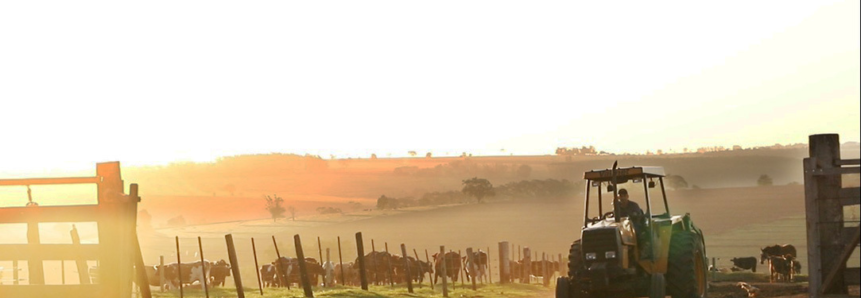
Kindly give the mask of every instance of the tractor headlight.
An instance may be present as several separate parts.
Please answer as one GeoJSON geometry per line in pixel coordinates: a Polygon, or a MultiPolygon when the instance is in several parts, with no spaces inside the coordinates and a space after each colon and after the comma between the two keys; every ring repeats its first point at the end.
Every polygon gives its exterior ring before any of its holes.
{"type": "Polygon", "coordinates": [[[616,258],[616,252],[614,251],[606,251],[605,254],[605,258],[608,259],[612,259],[616,258]]]}
{"type": "Polygon", "coordinates": [[[585,256],[586,260],[596,260],[597,258],[597,254],[593,252],[591,253],[586,253],[585,256]]]}

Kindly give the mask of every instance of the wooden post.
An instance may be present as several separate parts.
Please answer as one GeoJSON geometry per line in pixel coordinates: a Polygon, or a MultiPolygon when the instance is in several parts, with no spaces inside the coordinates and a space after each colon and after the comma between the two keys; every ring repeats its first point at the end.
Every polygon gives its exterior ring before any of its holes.
{"type": "Polygon", "coordinates": [[[543,285],[548,288],[550,279],[546,255],[547,254],[542,252],[542,277],[543,285]]]}
{"type": "Polygon", "coordinates": [[[368,291],[368,281],[366,273],[365,255],[363,246],[362,233],[360,232],[355,233],[357,249],[359,270],[360,275],[361,287],[363,290],[368,291]]]}
{"type": "MultiPolygon", "coordinates": [[[[318,235],[317,240],[319,256],[319,260],[320,264],[323,264],[324,261],[323,260],[321,242],[320,238],[318,235]]],[[[323,279],[323,285],[324,287],[328,287],[328,285],[326,283],[325,274],[322,279],[323,279]]],[[[318,281],[316,280],[315,279],[314,284],[317,284],[318,281]]]]}
{"type": "MultiPolygon", "coordinates": [[[[334,285],[329,281],[329,275],[324,266],[324,274],[323,278],[325,287],[330,287],[334,285]]],[[[330,263],[330,248],[326,248],[326,261],[324,264],[328,265],[330,263]]],[[[334,275],[334,272],[331,273],[334,275]]],[[[331,277],[334,279],[334,276],[331,277]]]]}
{"type": "Polygon", "coordinates": [[[817,175],[813,172],[823,172],[839,168],[837,164],[840,160],[840,143],[838,134],[809,135],[809,152],[810,158],[805,159],[805,199],[808,235],[809,287],[811,297],[818,297],[822,294],[848,294],[843,274],[837,274],[830,285],[823,283],[824,275],[834,270],[844,271],[846,265],[837,261],[843,249],[842,237],[843,223],[843,208],[839,198],[839,192],[842,187],[842,175],[817,175]]]}
{"type": "Polygon", "coordinates": [[[255,271],[257,276],[257,280],[260,293],[261,296],[263,296],[263,290],[262,281],[260,275],[260,265],[259,267],[256,251],[256,247],[254,238],[252,236],[251,240],[254,259],[255,265],[255,271]]]}
{"type": "Polygon", "coordinates": [[[716,278],[716,273],[717,269],[716,264],[716,258],[714,257],[712,257],[712,268],[714,268],[714,270],[711,270],[711,281],[714,282],[716,278]]]}
{"type": "Polygon", "coordinates": [[[301,280],[303,287],[305,297],[314,298],[309,277],[307,271],[307,267],[305,263],[305,259],[300,237],[297,233],[294,237],[294,241],[297,253],[297,257],[299,265],[301,280]]]}
{"type": "Polygon", "coordinates": [[[532,263],[532,253],[529,247],[523,247],[523,255],[524,257],[522,263],[523,271],[523,275],[520,282],[528,284],[532,281],[530,281],[532,273],[531,271],[532,263]]]}
{"type": "MultiPolygon", "coordinates": [[[[431,286],[433,292],[434,288],[435,287],[433,279],[434,278],[433,273],[429,273],[429,278],[430,278],[429,282],[431,286]]],[[[431,265],[433,269],[433,262],[432,264],[429,260],[429,257],[427,249],[425,249],[426,261],[427,263],[431,264],[431,265]]]]}
{"type": "Polygon", "coordinates": [[[424,278],[424,272],[423,265],[420,260],[418,255],[416,249],[413,249],[415,258],[419,267],[418,269],[419,271],[419,286],[421,289],[422,285],[422,282],[424,278]]]}
{"type": "Polygon", "coordinates": [[[487,267],[487,279],[489,284],[492,284],[492,276],[491,263],[492,265],[491,259],[491,255],[490,248],[488,245],[486,254],[487,258],[485,264],[487,267]]]}
{"type": "MultiPolygon", "coordinates": [[[[176,244],[177,264],[177,271],[181,272],[182,265],[181,258],[179,239],[177,235],[175,239],[176,240],[176,244]]],[[[180,298],[184,297],[183,291],[183,287],[182,274],[178,274],[177,275],[179,280],[180,298]]]]}
{"type": "Polygon", "coordinates": [[[288,290],[290,290],[289,277],[285,276],[284,270],[281,259],[280,251],[279,251],[275,237],[273,234],[272,238],[276,253],[277,258],[276,263],[276,270],[279,280],[281,283],[280,287],[287,286],[288,290]]]}
{"type": "Polygon", "coordinates": [[[387,242],[384,242],[386,255],[387,276],[388,279],[391,286],[392,287],[394,287],[394,283],[393,270],[391,263],[392,256],[389,252],[387,242]]]}
{"type": "Polygon", "coordinates": [[[371,277],[374,285],[378,285],[377,272],[378,266],[376,258],[376,253],[374,239],[371,239],[372,248],[371,257],[372,265],[371,263],[371,268],[370,273],[371,271],[371,277]]]}
{"type": "Polygon", "coordinates": [[[446,264],[447,263],[445,257],[445,248],[444,246],[440,246],[440,254],[439,254],[442,259],[441,262],[441,269],[442,273],[441,273],[443,280],[443,297],[448,297],[447,281],[446,264]]]}
{"type": "Polygon", "coordinates": [[[510,283],[510,274],[511,274],[509,258],[509,244],[506,240],[498,243],[499,247],[499,258],[498,256],[499,264],[499,278],[500,284],[510,283]]]}
{"type": "Polygon", "coordinates": [[[519,266],[518,274],[517,272],[518,281],[523,284],[523,276],[525,271],[523,258],[522,260],[521,255],[521,247],[519,244],[517,247],[517,252],[518,256],[517,257],[517,261],[521,263],[521,266],[519,266]]]}
{"type": "Polygon", "coordinates": [[[413,293],[412,280],[409,261],[406,249],[405,244],[401,243],[401,249],[404,262],[404,271],[409,293],[413,293]]]}
{"type": "MultiPolygon", "coordinates": [[[[464,275],[465,267],[464,267],[460,269],[462,270],[457,271],[460,277],[460,281],[462,286],[464,285],[464,275]]],[[[458,251],[458,256],[461,257],[462,257],[461,250],[458,251]]],[[[461,261],[460,259],[456,260],[460,263],[461,261]]]]}
{"type": "Polygon", "coordinates": [[[476,265],[476,261],[471,247],[466,248],[467,258],[467,266],[469,270],[469,272],[468,276],[470,277],[472,285],[472,288],[474,291],[477,290],[476,285],[476,278],[475,271],[477,266],[476,265]]]}
{"type": "Polygon", "coordinates": [[[346,285],[347,281],[345,279],[344,269],[342,255],[341,245],[340,236],[338,236],[337,239],[338,243],[339,261],[340,266],[341,270],[340,275],[341,283],[342,285],[346,285]]]}
{"type": "Polygon", "coordinates": [[[226,234],[225,237],[228,252],[228,256],[230,263],[230,265],[233,275],[238,298],[243,298],[245,297],[240,274],[238,261],[236,253],[233,239],[232,234],[226,234]]]}
{"type": "Polygon", "coordinates": [[[205,269],[206,265],[204,257],[204,253],[202,247],[202,242],[201,237],[198,236],[199,249],[200,253],[200,259],[202,268],[203,282],[202,282],[206,298],[209,298],[208,291],[208,287],[207,280],[206,271],[205,269]]]}
{"type": "Polygon", "coordinates": [[[164,256],[160,256],[159,259],[160,259],[159,266],[159,278],[159,284],[160,292],[165,292],[165,286],[164,288],[165,282],[164,273],[165,269],[164,260],[164,256]]]}

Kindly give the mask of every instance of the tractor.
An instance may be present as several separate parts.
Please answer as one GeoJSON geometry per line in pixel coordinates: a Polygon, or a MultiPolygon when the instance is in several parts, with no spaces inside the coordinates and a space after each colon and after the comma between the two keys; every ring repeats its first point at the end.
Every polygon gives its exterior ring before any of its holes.
{"type": "Polygon", "coordinates": [[[611,169],[593,170],[585,173],[586,187],[584,220],[579,240],[574,241],[570,248],[568,275],[557,278],[556,298],[614,297],[664,297],[668,294],[674,298],[706,297],[708,289],[706,276],[707,266],[705,241],[702,231],[694,225],[690,215],[671,215],[664,186],[664,168],[637,166],[619,169],[616,162],[611,169]],[[632,194],[632,202],[640,200],[640,204],[645,203],[640,212],[624,215],[618,193],[622,189],[632,194]],[[604,205],[605,196],[613,201],[612,207],[605,214],[604,205]],[[659,184],[661,193],[651,194],[659,184]],[[590,196],[597,192],[597,205],[590,196]],[[651,200],[658,194],[663,200],[651,200]]]}

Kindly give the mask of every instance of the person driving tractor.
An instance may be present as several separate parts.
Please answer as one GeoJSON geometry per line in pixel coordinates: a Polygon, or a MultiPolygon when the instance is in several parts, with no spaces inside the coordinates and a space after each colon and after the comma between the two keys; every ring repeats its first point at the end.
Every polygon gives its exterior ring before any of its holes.
{"type": "Polygon", "coordinates": [[[619,204],[618,209],[620,214],[618,216],[619,218],[623,217],[627,217],[639,215],[643,214],[642,210],[637,203],[629,200],[628,191],[622,187],[618,192],[619,201],[618,204],[619,204]]]}

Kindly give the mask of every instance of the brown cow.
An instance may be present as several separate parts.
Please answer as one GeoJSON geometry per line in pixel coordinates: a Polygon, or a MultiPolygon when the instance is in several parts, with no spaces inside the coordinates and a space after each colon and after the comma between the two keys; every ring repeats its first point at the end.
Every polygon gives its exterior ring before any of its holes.
{"type": "Polygon", "coordinates": [[[455,282],[458,280],[459,271],[461,270],[461,258],[459,254],[454,252],[447,252],[441,257],[438,252],[433,255],[434,261],[434,270],[435,272],[433,282],[435,284],[437,283],[439,277],[443,277],[442,274],[443,258],[445,263],[446,274],[448,278],[455,282]]]}

